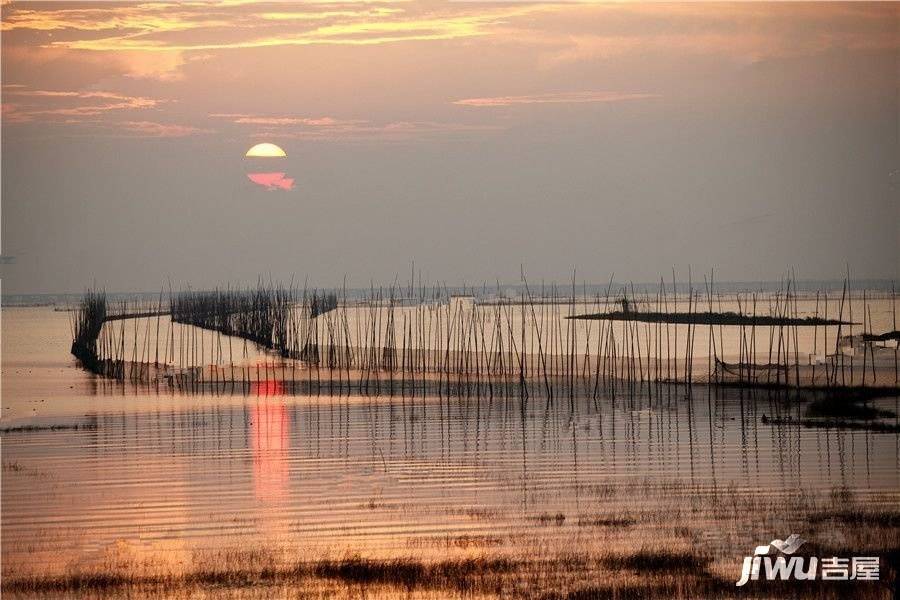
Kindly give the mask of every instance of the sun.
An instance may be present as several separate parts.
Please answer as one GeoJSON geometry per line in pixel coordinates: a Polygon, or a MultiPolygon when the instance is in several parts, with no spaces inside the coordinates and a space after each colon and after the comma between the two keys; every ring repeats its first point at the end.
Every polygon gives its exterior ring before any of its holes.
{"type": "Polygon", "coordinates": [[[245,155],[247,157],[286,157],[286,154],[282,148],[272,143],[259,143],[250,148],[245,155]]]}

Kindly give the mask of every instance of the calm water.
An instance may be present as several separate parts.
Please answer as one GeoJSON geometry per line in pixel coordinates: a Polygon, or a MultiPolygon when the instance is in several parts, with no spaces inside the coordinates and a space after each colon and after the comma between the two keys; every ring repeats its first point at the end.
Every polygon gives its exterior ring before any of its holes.
{"type": "MultiPolygon", "coordinates": [[[[48,309],[10,309],[3,312],[3,425],[79,425],[78,429],[8,431],[2,435],[2,531],[3,575],[61,572],[98,559],[113,546],[166,555],[172,561],[185,561],[198,548],[277,546],[308,557],[355,552],[373,556],[440,555],[491,551],[548,553],[578,545],[647,543],[659,535],[674,536],[667,515],[728,557],[739,556],[758,541],[753,533],[702,527],[711,516],[700,504],[725,497],[790,498],[802,494],[825,498],[842,489],[867,508],[892,508],[900,504],[900,436],[895,434],[763,424],[762,415],[801,416],[803,405],[760,396],[754,398],[700,388],[688,399],[683,388],[603,398],[365,397],[287,397],[276,383],[255,386],[248,395],[183,395],[107,383],[82,372],[68,355],[68,316],[48,309]],[[590,522],[636,515],[640,526],[597,530],[590,522]]],[[[873,405],[898,412],[898,399],[885,397],[873,405]]]]}

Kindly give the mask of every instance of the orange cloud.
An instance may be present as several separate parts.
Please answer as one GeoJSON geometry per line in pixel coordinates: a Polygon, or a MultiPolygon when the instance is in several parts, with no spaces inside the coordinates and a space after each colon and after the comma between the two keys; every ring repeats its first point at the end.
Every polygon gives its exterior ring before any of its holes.
{"type": "Polygon", "coordinates": [[[41,8],[16,4],[5,6],[1,26],[3,33],[15,35],[13,44],[4,39],[4,52],[25,40],[30,51],[56,51],[110,54],[134,76],[169,80],[183,77],[183,66],[200,54],[219,50],[316,45],[375,45],[401,42],[462,39],[485,35],[508,19],[535,10],[530,6],[508,6],[488,9],[449,4],[436,10],[434,6],[406,2],[401,6],[372,6],[359,2],[319,4],[307,3],[288,10],[258,10],[257,4],[226,1],[217,2],[145,2],[116,5],[98,4],[88,7],[60,7],[52,4],[41,8]]]}
{"type": "Polygon", "coordinates": [[[604,103],[659,98],[657,94],[586,91],[582,92],[549,93],[543,94],[472,98],[456,100],[453,104],[476,107],[502,107],[516,105],[545,104],[561,104],[604,103]]]}
{"type": "Polygon", "coordinates": [[[186,3],[181,5],[164,2],[148,2],[144,3],[113,6],[77,7],[36,9],[26,8],[17,3],[7,5],[0,31],[9,31],[25,29],[40,31],[74,30],[95,32],[114,31],[154,31],[158,32],[177,31],[229,25],[229,21],[224,14],[219,18],[207,18],[208,12],[186,3]]]}
{"type": "Polygon", "coordinates": [[[90,34],[49,42],[51,47],[101,51],[166,51],[171,52],[294,45],[327,44],[367,45],[416,40],[444,40],[484,35],[492,27],[511,17],[532,12],[532,6],[508,6],[501,9],[479,10],[461,5],[435,12],[417,11],[414,4],[402,7],[378,7],[335,9],[326,7],[304,10],[255,12],[246,10],[242,4],[224,3],[173,4],[154,2],[113,6],[35,10],[12,6],[3,17],[3,31],[21,30],[86,32],[90,34]],[[192,38],[175,37],[171,34],[194,30],[204,32],[192,38]]]}
{"type": "Polygon", "coordinates": [[[364,10],[341,10],[281,11],[265,12],[254,15],[262,19],[276,21],[300,21],[319,20],[335,18],[341,18],[382,17],[402,13],[403,9],[397,8],[377,7],[364,10]]]}
{"type": "Polygon", "coordinates": [[[70,7],[10,4],[3,7],[2,31],[22,36],[31,34],[29,45],[32,49],[111,53],[139,77],[177,78],[194,55],[218,50],[313,45],[374,45],[416,41],[468,40],[488,36],[492,43],[539,51],[538,65],[548,69],[564,64],[652,50],[723,55],[743,61],[773,56],[823,52],[833,48],[869,49],[900,46],[895,28],[879,25],[897,17],[897,8],[877,5],[790,6],[654,4],[536,3],[480,4],[463,2],[434,4],[412,2],[389,5],[350,2],[306,3],[283,9],[277,5],[225,0],[217,2],[147,2],[70,7]]]}

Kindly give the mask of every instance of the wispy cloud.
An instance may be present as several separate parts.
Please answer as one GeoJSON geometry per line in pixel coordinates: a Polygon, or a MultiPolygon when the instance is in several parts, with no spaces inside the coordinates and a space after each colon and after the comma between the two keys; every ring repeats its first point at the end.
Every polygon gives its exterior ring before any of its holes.
{"type": "Polygon", "coordinates": [[[164,138],[178,138],[198,134],[211,132],[211,130],[187,125],[167,123],[162,123],[151,121],[122,121],[112,125],[119,131],[139,137],[164,138]]]}
{"type": "Polygon", "coordinates": [[[208,117],[228,120],[234,125],[255,127],[251,137],[266,139],[306,139],[329,140],[379,138],[388,139],[408,139],[421,136],[470,132],[481,132],[499,130],[500,126],[450,122],[428,121],[402,121],[374,122],[362,119],[346,119],[327,116],[317,117],[257,115],[238,113],[212,113],[208,117]]]}
{"type": "Polygon", "coordinates": [[[835,50],[866,51],[900,48],[900,38],[896,33],[897,5],[889,3],[744,3],[739,8],[729,3],[708,4],[686,2],[673,4],[639,3],[570,5],[555,12],[548,12],[542,26],[516,23],[515,36],[523,42],[543,48],[540,64],[545,68],[554,68],[574,63],[613,59],[626,55],[671,54],[685,56],[712,56],[746,64],[782,57],[812,56],[835,50]]]}
{"type": "Polygon", "coordinates": [[[0,119],[4,125],[27,123],[33,120],[33,117],[31,116],[14,103],[4,102],[0,106],[0,119]]]}
{"type": "Polygon", "coordinates": [[[238,113],[211,113],[209,117],[214,118],[226,119],[236,124],[281,127],[285,126],[298,125],[314,127],[340,127],[365,123],[365,120],[354,120],[338,119],[326,116],[320,117],[267,116],[238,113]]]}
{"type": "Polygon", "coordinates": [[[404,13],[402,8],[382,7],[373,7],[362,10],[333,10],[277,11],[257,13],[256,16],[262,19],[276,21],[300,21],[321,20],[337,18],[360,18],[364,17],[373,18],[382,17],[404,13]]]}
{"type": "Polygon", "coordinates": [[[135,96],[109,91],[82,91],[32,90],[19,86],[4,86],[4,94],[9,101],[4,103],[4,120],[15,123],[33,122],[39,118],[44,121],[76,119],[80,117],[94,117],[111,112],[124,111],[138,111],[157,108],[164,101],[142,96],[135,96]]]}
{"type": "Polygon", "coordinates": [[[30,120],[37,116],[50,117],[56,116],[61,117],[96,116],[111,111],[138,110],[155,108],[160,104],[161,100],[140,96],[133,96],[107,91],[76,91],[30,90],[16,87],[7,90],[5,95],[14,97],[12,104],[22,116],[30,120]]]}
{"type": "MultiPolygon", "coordinates": [[[[748,7],[653,4],[649,5],[577,3],[420,3],[314,2],[286,5],[223,0],[218,2],[139,2],[118,4],[98,3],[79,5],[14,3],[3,6],[2,32],[12,34],[13,46],[25,40],[32,51],[69,51],[79,53],[112,53],[140,77],[177,78],[194,55],[222,50],[317,45],[367,46],[408,42],[468,41],[485,37],[498,46],[539,52],[538,65],[547,68],[629,54],[661,51],[733,57],[746,62],[773,56],[823,52],[835,48],[868,49],[900,46],[895,28],[878,24],[896,19],[896,8],[872,5],[748,7]],[[800,28],[789,25],[799,18],[811,25],[800,28]]],[[[11,45],[4,38],[4,51],[11,45]]]]}
{"type": "Polygon", "coordinates": [[[39,123],[47,125],[72,127],[87,126],[101,135],[162,138],[181,137],[210,131],[199,127],[137,118],[133,116],[153,111],[168,101],[153,98],[99,90],[56,90],[32,89],[19,85],[3,85],[3,91],[6,101],[2,105],[2,117],[4,124],[16,124],[39,123]]]}
{"type": "Polygon", "coordinates": [[[36,89],[3,87],[3,124],[107,121],[111,124],[189,122],[199,131],[211,125],[247,135],[317,139],[406,138],[517,127],[515,107],[640,102],[677,94],[677,86],[654,70],[650,79],[639,68],[660,56],[688,59],[702,70],[700,56],[751,62],[774,56],[824,52],[837,48],[866,49],[900,46],[894,26],[898,8],[879,5],[761,6],[646,5],[577,3],[355,2],[256,3],[239,0],[193,1],[182,2],[70,3],[15,3],[3,5],[4,78],[36,89]],[[258,110],[289,111],[255,89],[262,84],[270,94],[284,93],[294,106],[313,114],[254,114],[258,110]],[[607,67],[639,64],[634,86],[601,75],[607,67]],[[220,108],[208,100],[222,90],[233,90],[232,113],[209,113],[220,108]],[[484,68],[468,73],[450,66],[455,61],[482,61],[484,68]],[[398,52],[389,44],[418,42],[410,52],[398,52]],[[287,75],[277,72],[282,60],[296,67],[287,75]],[[353,114],[368,102],[373,107],[359,119],[353,114]],[[166,80],[166,84],[133,81],[133,77],[166,80]],[[505,111],[455,109],[452,105],[486,109],[511,108],[505,111]],[[434,86],[421,82],[430,66],[434,86]],[[326,64],[331,56],[343,60],[332,68],[326,64]],[[240,50],[292,46],[274,51],[240,50]],[[554,70],[553,76],[542,77],[541,69],[554,70]],[[53,91],[54,87],[91,91],[53,91]],[[468,98],[473,88],[482,96],[468,98]]]}
{"type": "Polygon", "coordinates": [[[541,94],[471,98],[456,100],[453,104],[474,107],[503,107],[516,105],[605,103],[660,98],[658,94],[642,93],[630,93],[599,91],[583,91],[579,92],[549,93],[541,94]]]}
{"type": "Polygon", "coordinates": [[[324,45],[366,46],[418,41],[447,41],[487,35],[513,18],[537,10],[536,5],[505,5],[489,7],[450,3],[443,6],[416,3],[372,4],[361,2],[303,3],[282,11],[279,5],[223,1],[219,2],[150,2],[72,6],[50,4],[39,8],[15,4],[5,6],[0,27],[4,33],[4,51],[24,41],[32,53],[50,52],[101,53],[113,55],[135,76],[177,80],[195,55],[222,50],[324,45]]]}
{"type": "Polygon", "coordinates": [[[73,35],[70,39],[49,41],[48,46],[100,51],[186,51],[320,44],[368,45],[415,40],[444,40],[484,35],[490,27],[504,22],[510,17],[531,12],[532,6],[510,6],[487,10],[456,7],[441,11],[420,11],[414,4],[401,7],[356,7],[354,2],[339,10],[311,5],[305,10],[259,12],[247,9],[247,5],[188,3],[174,5],[167,3],[149,2],[145,3],[85,8],[59,8],[39,10],[11,7],[2,24],[3,31],[23,30],[44,31],[67,30],[91,35],[73,35]],[[173,35],[184,31],[197,31],[198,35],[190,37],[173,35]]]}
{"type": "Polygon", "coordinates": [[[222,13],[219,18],[208,16],[209,12],[202,10],[197,4],[185,3],[180,6],[162,1],[119,5],[97,5],[89,7],[72,7],[35,9],[16,3],[7,5],[0,31],[9,31],[26,29],[40,31],[72,30],[94,32],[128,31],[132,32],[149,31],[162,32],[181,31],[204,27],[228,26],[229,22],[222,13]]]}

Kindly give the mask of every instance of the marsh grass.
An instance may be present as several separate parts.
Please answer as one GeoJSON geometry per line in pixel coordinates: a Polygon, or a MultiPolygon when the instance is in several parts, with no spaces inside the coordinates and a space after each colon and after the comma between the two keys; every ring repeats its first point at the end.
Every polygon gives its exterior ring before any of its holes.
{"type": "Polygon", "coordinates": [[[544,513],[530,517],[528,519],[536,522],[541,525],[545,526],[554,525],[558,527],[562,526],[566,520],[566,515],[560,512],[554,513],[556,514],[544,513]]]}
{"type": "Polygon", "coordinates": [[[807,519],[811,523],[837,523],[845,525],[851,525],[878,528],[878,527],[889,528],[900,528],[900,512],[888,510],[882,511],[875,511],[867,510],[863,511],[836,510],[810,514],[807,519]]]}
{"type": "Polygon", "coordinates": [[[407,547],[416,548],[445,548],[449,549],[454,548],[461,549],[500,547],[504,542],[503,538],[497,536],[464,534],[456,536],[452,535],[436,536],[422,538],[418,537],[410,538],[407,542],[407,547]]]}
{"type": "Polygon", "coordinates": [[[631,554],[605,556],[600,560],[601,564],[610,569],[626,569],[644,572],[689,572],[694,573],[705,570],[713,560],[711,556],[703,554],[679,552],[664,550],[660,551],[647,550],[643,549],[631,554]]]}
{"type": "Polygon", "coordinates": [[[589,517],[585,516],[578,519],[578,525],[582,527],[608,527],[625,528],[632,527],[638,523],[638,519],[627,516],[603,517],[589,517]]]}
{"type": "Polygon", "coordinates": [[[380,559],[364,558],[359,555],[284,565],[275,554],[260,550],[217,552],[199,561],[194,570],[179,574],[141,574],[141,565],[135,565],[132,572],[84,572],[52,577],[5,579],[2,588],[5,593],[41,597],[87,593],[101,593],[128,595],[139,588],[151,588],[176,596],[198,589],[239,588],[280,585],[315,588],[317,583],[326,580],[354,586],[385,586],[410,590],[416,589],[453,590],[460,592],[496,590],[504,576],[521,567],[523,563],[500,557],[477,557],[428,562],[412,558],[380,559]]]}
{"type": "Polygon", "coordinates": [[[92,564],[54,576],[21,577],[5,571],[2,590],[7,597],[164,597],[169,598],[218,597],[515,598],[557,600],[600,598],[727,598],[760,597],[889,599],[896,588],[900,542],[900,516],[894,508],[877,509],[861,502],[889,503],[891,496],[863,498],[844,487],[822,493],[800,492],[782,495],[748,494],[737,487],[711,491],[688,485],[653,486],[641,480],[609,492],[603,500],[606,510],[601,514],[566,515],[547,511],[524,519],[534,527],[550,525],[563,531],[586,525],[599,527],[580,537],[563,533],[564,544],[550,547],[540,536],[507,537],[467,535],[409,539],[412,553],[389,557],[351,553],[333,556],[278,548],[195,550],[180,563],[163,554],[156,562],[118,547],[92,564]],[[751,582],[742,588],[735,587],[742,559],[755,545],[796,531],[809,540],[802,554],[818,556],[881,556],[881,580],[876,582],[751,582]],[[663,491],[652,504],[635,503],[632,498],[656,488],[663,491]]]}
{"type": "MultiPolygon", "coordinates": [[[[279,591],[274,597],[367,597],[520,598],[549,600],[679,598],[789,597],[801,598],[890,598],[891,580],[876,582],[752,582],[743,588],[736,588],[733,580],[708,570],[713,558],[703,553],[642,549],[632,553],[612,554],[598,558],[569,554],[541,560],[483,555],[429,562],[412,557],[388,559],[365,558],[359,555],[282,565],[277,557],[264,551],[236,551],[211,555],[194,570],[178,575],[142,575],[138,573],[82,573],[53,578],[6,580],[2,586],[6,595],[22,597],[206,597],[257,597],[279,591]]],[[[819,550],[841,556],[851,552],[851,548],[831,547],[819,550]]],[[[887,577],[894,576],[888,556],[887,577]]]]}

